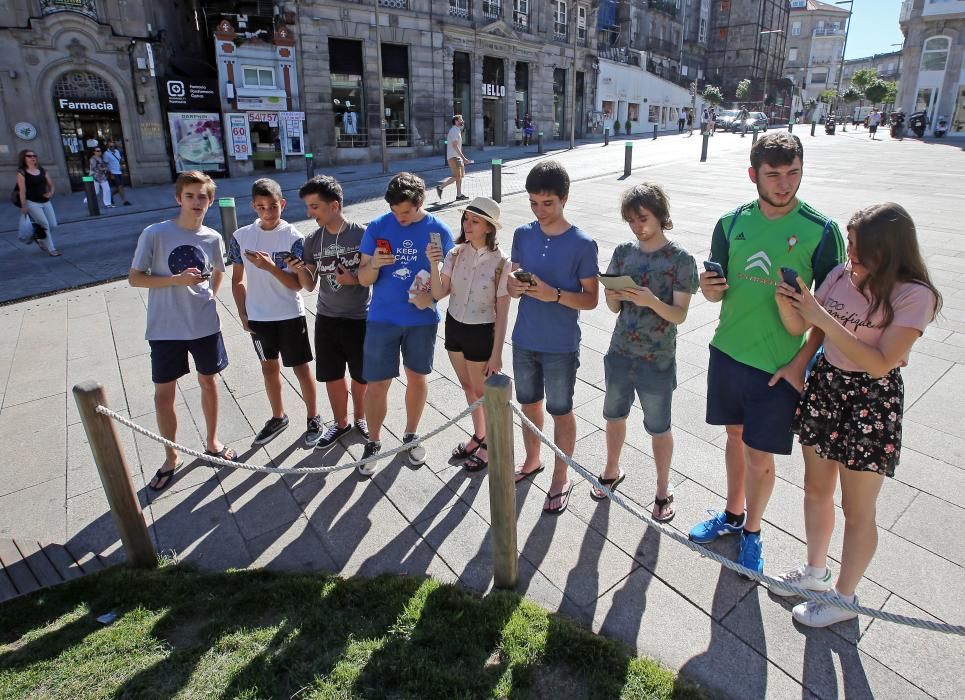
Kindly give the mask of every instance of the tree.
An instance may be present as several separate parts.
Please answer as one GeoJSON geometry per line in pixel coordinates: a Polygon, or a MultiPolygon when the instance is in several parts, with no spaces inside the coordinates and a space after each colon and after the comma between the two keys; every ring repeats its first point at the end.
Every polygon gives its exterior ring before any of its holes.
{"type": "Polygon", "coordinates": [[[872,83],[867,86],[864,93],[865,97],[875,105],[883,101],[887,96],[889,91],[888,84],[883,80],[876,78],[872,83]]]}
{"type": "Polygon", "coordinates": [[[829,88],[821,92],[819,96],[819,101],[826,104],[830,104],[836,99],[837,95],[837,91],[833,88],[829,88]]]}
{"type": "Polygon", "coordinates": [[[713,85],[707,85],[702,95],[703,101],[715,107],[723,101],[723,95],[720,89],[713,85]]]}
{"type": "Polygon", "coordinates": [[[877,71],[873,68],[867,68],[865,69],[860,69],[855,71],[851,77],[851,83],[859,92],[863,94],[869,85],[877,79],[877,71]]]}
{"type": "Polygon", "coordinates": [[[741,101],[746,100],[750,93],[751,87],[751,81],[745,78],[739,82],[736,88],[735,93],[736,98],[741,101]]]}
{"type": "Polygon", "coordinates": [[[841,100],[848,105],[858,101],[862,98],[862,93],[852,85],[843,93],[841,95],[841,100]]]}
{"type": "Polygon", "coordinates": [[[890,82],[886,82],[886,84],[888,91],[883,101],[888,104],[895,105],[897,100],[897,84],[894,80],[890,82]]]}

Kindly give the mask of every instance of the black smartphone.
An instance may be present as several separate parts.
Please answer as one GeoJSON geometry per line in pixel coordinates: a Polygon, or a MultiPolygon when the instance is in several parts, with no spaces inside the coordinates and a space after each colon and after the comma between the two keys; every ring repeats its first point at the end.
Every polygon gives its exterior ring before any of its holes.
{"type": "Polygon", "coordinates": [[[250,249],[244,249],[244,254],[248,256],[253,256],[258,252],[250,249]]]}
{"type": "Polygon", "coordinates": [[[286,252],[282,254],[282,258],[285,263],[290,265],[293,262],[299,262],[301,258],[299,258],[290,252],[286,252]]]}
{"type": "Polygon", "coordinates": [[[519,281],[528,284],[532,286],[536,284],[530,272],[518,269],[511,274],[519,281]]]}
{"type": "Polygon", "coordinates": [[[211,275],[211,272],[207,272],[205,273],[200,274],[200,279],[205,280],[210,279],[211,275]]]}
{"type": "Polygon", "coordinates": [[[703,262],[703,265],[706,271],[715,273],[718,277],[724,278],[725,274],[723,268],[719,263],[709,260],[703,262]]]}
{"type": "Polygon", "coordinates": [[[794,292],[801,293],[801,289],[797,281],[798,274],[797,271],[791,268],[781,267],[780,270],[782,274],[783,281],[794,289],[794,292]]]}

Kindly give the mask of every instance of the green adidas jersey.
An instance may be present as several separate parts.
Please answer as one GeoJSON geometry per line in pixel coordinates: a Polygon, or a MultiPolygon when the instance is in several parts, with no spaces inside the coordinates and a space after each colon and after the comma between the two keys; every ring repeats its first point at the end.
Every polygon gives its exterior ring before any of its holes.
{"type": "Polygon", "coordinates": [[[717,223],[712,237],[711,258],[723,266],[729,287],[723,298],[719,322],[711,345],[740,362],[771,373],[788,363],[802,346],[804,337],[790,335],[781,322],[775,298],[775,288],[781,281],[780,267],[794,268],[808,285],[817,288],[829,272],[845,259],[845,247],[839,228],[833,221],[800,200],[795,209],[777,220],[764,217],[756,200],[724,216],[717,223]]]}

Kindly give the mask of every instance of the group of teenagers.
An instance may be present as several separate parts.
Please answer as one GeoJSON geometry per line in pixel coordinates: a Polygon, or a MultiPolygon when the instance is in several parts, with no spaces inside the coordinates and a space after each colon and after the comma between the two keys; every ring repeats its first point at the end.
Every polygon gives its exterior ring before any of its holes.
{"type": "MultiPolygon", "coordinates": [[[[195,361],[207,430],[206,453],[229,460],[237,455],[217,439],[217,374],[228,366],[215,299],[229,261],[234,301],[259,358],[272,415],[253,441],[263,445],[289,426],[282,399],[281,364],[293,368],[306,408],[305,446],[327,447],[354,430],[365,441],[363,460],[380,454],[389,388],[402,369],[405,375],[404,456],[416,467],[427,459],[417,435],[428,392],[438,325],[437,302],[449,296],[444,328],[445,348],[469,404],[481,397],[486,376],[501,372],[511,300],[519,300],[511,340],[515,396],[525,415],[542,431],[546,412],[553,418],[553,441],[570,456],[577,442],[573,398],[579,363],[579,312],[597,307],[600,287],[616,322],[604,364],[607,456],[598,483],[614,492],[628,475],[619,462],[632,405],[638,397],[658,474],[652,519],[668,523],[675,515],[670,473],[674,445],[670,416],[676,380],[676,335],[698,288],[709,302],[722,304],[708,365],[706,421],[725,427],[726,505],[690,530],[690,539],[703,544],[736,534],[741,565],[763,573],[762,521],[775,481],[775,454],[790,455],[797,434],[805,463],[804,507],[808,559],[801,566],[778,577],[779,582],[855,601],[855,589],[876,550],[875,503],[885,477],[893,477],[900,455],[903,396],[901,373],[914,343],[940,310],[941,296],[928,277],[911,217],[899,204],[887,203],[862,208],[848,220],[846,241],[835,222],[796,197],[803,173],[803,147],[796,135],[768,133],[752,147],[748,175],[759,196],[718,219],[704,267],[667,234],[673,228],[668,197],[659,185],[645,182],[624,192],[619,207],[633,237],[615,248],[605,274],[599,271],[597,242],[564,216],[571,182],[561,163],[546,160],[531,168],[525,183],[534,220],[515,229],[508,256],[499,242],[501,215],[498,203],[479,196],[464,206],[457,238],[443,221],[425,210],[424,180],[406,171],[393,176],[384,195],[390,211],[364,225],[345,219],[342,188],[332,176],[313,177],[298,192],[318,229],[306,238],[281,217],[287,204],[276,181],[260,178],[251,189],[257,221],[234,232],[226,255],[221,235],[202,224],[215,192],[214,182],[202,172],[181,173],[175,186],[180,215],[142,231],[129,275],[131,285],[150,288],[147,322],[159,430],[170,441],[176,436],[175,385],[195,361]],[[840,481],[845,527],[837,581],[827,564],[835,518],[834,493],[840,481]],[[318,291],[313,354],[300,293],[318,291]],[[315,380],[325,384],[334,418],[326,428],[317,412],[315,380]]],[[[479,406],[472,413],[473,435],[451,451],[470,473],[488,467],[485,415],[479,406]]],[[[565,461],[556,457],[543,509],[549,515],[566,511],[574,484],[565,461]]],[[[806,625],[824,626],[855,617],[855,613],[827,603],[805,602],[793,607],[793,618],[806,625]]],[[[543,472],[538,435],[524,429],[525,458],[514,468],[517,483],[543,472]]],[[[165,461],[149,485],[156,491],[168,487],[181,461],[168,447],[165,461]]],[[[363,476],[377,471],[375,460],[357,466],[363,476]]],[[[603,501],[609,493],[593,485],[588,496],[603,501]]],[[[775,584],[778,596],[793,593],[775,584]]]]}

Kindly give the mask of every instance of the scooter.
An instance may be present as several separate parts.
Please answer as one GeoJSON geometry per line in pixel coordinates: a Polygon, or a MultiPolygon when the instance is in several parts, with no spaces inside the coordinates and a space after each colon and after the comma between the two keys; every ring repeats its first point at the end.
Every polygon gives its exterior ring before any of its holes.
{"type": "Polygon", "coordinates": [[[890,133],[891,137],[899,139],[903,138],[904,132],[905,116],[903,112],[892,113],[891,120],[891,124],[890,133]]]}
{"type": "Polygon", "coordinates": [[[836,120],[834,114],[828,114],[825,124],[825,131],[827,135],[834,135],[836,128],[836,120]]]}
{"type": "Polygon", "coordinates": [[[948,119],[944,116],[939,116],[937,123],[933,131],[935,137],[940,138],[944,137],[948,130],[948,119]]]}
{"type": "Polygon", "coordinates": [[[917,137],[922,138],[924,135],[926,127],[926,113],[923,111],[918,111],[911,114],[908,119],[909,128],[914,132],[917,137]]]}

